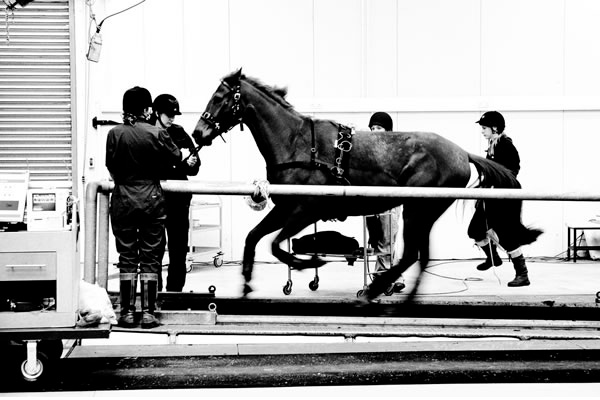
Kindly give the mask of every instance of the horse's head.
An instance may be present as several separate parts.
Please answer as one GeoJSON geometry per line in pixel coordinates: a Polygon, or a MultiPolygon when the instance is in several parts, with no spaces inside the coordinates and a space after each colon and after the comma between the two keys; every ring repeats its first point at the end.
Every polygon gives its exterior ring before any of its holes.
{"type": "Polygon", "coordinates": [[[241,105],[241,69],[223,79],[221,83],[209,101],[194,130],[192,136],[199,146],[209,146],[214,138],[223,134],[230,130],[237,124],[242,122],[242,117],[243,111],[241,105]]]}

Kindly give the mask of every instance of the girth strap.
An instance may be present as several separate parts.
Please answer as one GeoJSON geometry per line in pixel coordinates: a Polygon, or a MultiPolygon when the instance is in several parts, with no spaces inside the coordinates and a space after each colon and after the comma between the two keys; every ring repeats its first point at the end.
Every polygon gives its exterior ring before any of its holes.
{"type": "Polygon", "coordinates": [[[316,146],[316,138],[314,128],[314,121],[310,118],[311,130],[311,138],[310,161],[292,161],[275,165],[267,166],[268,171],[277,171],[292,168],[321,169],[328,172],[343,184],[350,185],[348,178],[349,153],[352,148],[352,136],[353,132],[351,128],[340,124],[337,138],[334,144],[335,150],[335,157],[334,164],[327,163],[317,160],[316,155],[317,151],[316,146]]]}

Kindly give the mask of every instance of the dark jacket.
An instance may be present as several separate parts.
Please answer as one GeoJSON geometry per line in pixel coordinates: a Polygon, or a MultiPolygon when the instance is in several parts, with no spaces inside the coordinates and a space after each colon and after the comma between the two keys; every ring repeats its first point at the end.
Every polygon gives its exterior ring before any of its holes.
{"type": "Polygon", "coordinates": [[[516,178],[520,170],[520,158],[517,150],[512,141],[512,139],[505,135],[501,135],[496,142],[492,153],[488,148],[486,158],[497,162],[512,171],[516,178]]]}
{"type": "MultiPolygon", "coordinates": [[[[187,180],[187,176],[195,176],[198,174],[200,166],[200,160],[193,166],[189,166],[186,159],[182,159],[173,164],[164,178],[166,180],[187,180]]],[[[192,139],[187,133],[182,126],[173,123],[166,131],[175,145],[180,149],[188,149],[192,154],[196,153],[194,143],[192,139]]]]}
{"type": "MultiPolygon", "coordinates": [[[[201,163],[199,157],[197,163],[193,166],[188,166],[187,157],[172,164],[163,178],[166,180],[187,180],[189,176],[195,176],[198,174],[201,163]]],[[[173,123],[166,131],[172,140],[179,149],[187,149],[191,152],[189,153],[198,155],[192,139],[187,133],[182,126],[173,123]]],[[[167,200],[171,205],[176,207],[180,205],[189,205],[192,198],[192,193],[167,192],[166,194],[167,200]]]]}
{"type": "Polygon", "coordinates": [[[156,127],[145,122],[137,122],[133,125],[119,124],[109,131],[106,144],[106,166],[115,184],[111,199],[111,216],[113,225],[128,225],[145,217],[158,218],[165,215],[165,205],[163,193],[160,183],[160,179],[171,166],[181,159],[181,152],[173,142],[165,130],[156,127]]]}

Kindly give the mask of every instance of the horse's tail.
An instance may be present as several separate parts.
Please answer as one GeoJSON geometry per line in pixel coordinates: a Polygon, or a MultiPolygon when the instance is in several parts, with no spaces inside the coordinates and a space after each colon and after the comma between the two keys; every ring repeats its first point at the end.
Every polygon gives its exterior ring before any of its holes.
{"type": "MultiPolygon", "coordinates": [[[[488,220],[489,227],[499,231],[506,232],[512,236],[510,241],[518,245],[525,245],[533,243],[543,232],[542,230],[525,227],[522,223],[521,217],[522,207],[522,200],[503,200],[487,199],[485,202],[486,216],[488,220]]],[[[500,164],[482,157],[472,154],[468,155],[469,162],[473,164],[478,172],[480,182],[479,187],[488,188],[499,188],[520,189],[521,185],[511,171],[500,164]]]]}
{"type": "Polygon", "coordinates": [[[490,188],[490,187],[501,188],[514,188],[518,189],[522,187],[519,182],[509,169],[500,164],[482,157],[468,153],[468,161],[473,164],[479,173],[480,183],[479,187],[490,188]]]}

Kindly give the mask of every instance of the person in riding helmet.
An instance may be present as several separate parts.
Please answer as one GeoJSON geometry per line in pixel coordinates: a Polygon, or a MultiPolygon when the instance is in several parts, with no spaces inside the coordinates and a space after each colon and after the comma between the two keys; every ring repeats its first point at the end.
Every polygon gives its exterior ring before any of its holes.
{"type": "MultiPolygon", "coordinates": [[[[494,111],[489,111],[484,113],[476,123],[480,125],[482,134],[488,143],[486,158],[494,161],[506,167],[516,177],[520,170],[520,159],[519,154],[512,140],[505,133],[505,120],[501,113],[494,111]]],[[[484,271],[494,266],[501,266],[502,260],[496,251],[496,244],[488,236],[488,225],[485,213],[485,200],[476,201],[475,211],[468,229],[468,234],[484,252],[487,260],[477,266],[477,270],[484,271]]],[[[501,237],[504,246],[513,263],[516,273],[515,279],[507,283],[509,287],[530,286],[526,264],[519,244],[506,237],[501,237]]]]}
{"type": "Polygon", "coordinates": [[[181,152],[164,129],[160,129],[148,123],[151,112],[152,98],[148,89],[137,86],[126,91],[123,96],[123,123],[114,127],[108,132],[106,144],[106,166],[114,183],[109,209],[112,228],[119,257],[118,266],[120,273],[120,309],[119,325],[128,328],[135,327],[138,323],[135,315],[136,293],[138,269],[141,284],[142,328],[152,328],[160,324],[155,315],[158,281],[165,249],[164,244],[166,209],[165,198],[160,182],[165,173],[176,163],[181,161],[181,152]]]}
{"type": "MultiPolygon", "coordinates": [[[[169,257],[169,263],[166,284],[166,290],[172,292],[182,292],[186,279],[186,264],[188,249],[189,221],[189,210],[192,197],[192,193],[165,192],[167,218],[166,223],[167,245],[169,257]]],[[[197,151],[191,138],[186,132],[183,127],[174,123],[175,117],[181,114],[178,100],[172,94],[161,94],[154,99],[153,106],[153,115],[152,120],[156,127],[165,129],[171,139],[184,155],[182,159],[172,165],[162,179],[169,180],[187,180],[189,176],[195,176],[199,173],[200,162],[197,151]]],[[[159,291],[162,290],[162,279],[159,285],[159,291]]]]}
{"type": "MultiPolygon", "coordinates": [[[[366,217],[366,224],[369,235],[368,241],[370,245],[376,253],[380,253],[377,257],[375,273],[380,273],[390,268],[396,260],[395,250],[394,247],[398,231],[398,222],[400,211],[400,207],[395,207],[387,213],[379,215],[374,215],[366,217]]],[[[376,112],[371,117],[369,121],[369,129],[373,132],[386,132],[393,131],[393,122],[391,116],[385,112],[376,112]]],[[[394,291],[399,292],[406,287],[402,276],[394,283],[394,291]]]]}

